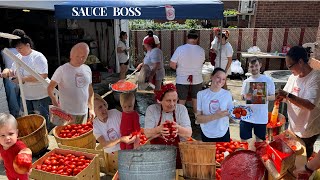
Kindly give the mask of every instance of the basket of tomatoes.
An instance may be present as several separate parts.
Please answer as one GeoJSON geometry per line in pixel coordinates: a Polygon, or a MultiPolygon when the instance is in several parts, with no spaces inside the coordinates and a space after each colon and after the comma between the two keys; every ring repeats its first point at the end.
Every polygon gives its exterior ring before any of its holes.
{"type": "Polygon", "coordinates": [[[56,126],[53,131],[53,134],[57,142],[63,145],[90,149],[94,149],[96,146],[96,140],[93,134],[93,127],[92,122],[89,122],[85,124],[74,124],[63,126],[56,126]]]}
{"type": "Polygon", "coordinates": [[[100,179],[99,160],[97,159],[97,155],[93,154],[76,151],[56,148],[51,151],[47,153],[35,162],[33,163],[32,168],[33,168],[30,177],[34,179],[41,179],[52,180],[56,179],[63,180],[72,180],[89,179],[96,180],[100,179]]]}

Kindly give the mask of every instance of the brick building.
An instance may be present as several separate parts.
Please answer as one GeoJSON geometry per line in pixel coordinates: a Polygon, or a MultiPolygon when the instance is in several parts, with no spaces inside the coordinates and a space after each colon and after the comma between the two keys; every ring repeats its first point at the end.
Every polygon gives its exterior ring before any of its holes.
{"type": "Polygon", "coordinates": [[[228,24],[235,26],[241,27],[260,28],[285,28],[308,27],[318,27],[320,17],[320,13],[318,13],[320,8],[320,1],[271,1],[251,0],[250,4],[253,9],[253,13],[244,13],[239,9],[239,5],[244,2],[240,1],[242,0],[234,1],[222,0],[225,10],[230,9],[237,9],[241,14],[235,19],[228,20],[228,24]]]}

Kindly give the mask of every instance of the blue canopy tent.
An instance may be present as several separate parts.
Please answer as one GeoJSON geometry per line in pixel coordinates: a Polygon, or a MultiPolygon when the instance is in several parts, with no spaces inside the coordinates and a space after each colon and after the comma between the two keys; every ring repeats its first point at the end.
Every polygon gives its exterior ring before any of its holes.
{"type": "Polygon", "coordinates": [[[173,1],[161,0],[111,0],[109,1],[71,1],[55,5],[55,17],[58,19],[166,19],[165,5],[171,5],[175,10],[175,19],[216,19],[223,20],[223,9],[224,11],[223,3],[218,0],[199,0],[195,1],[185,0],[175,0],[173,1]],[[121,9],[123,13],[116,13],[121,11],[121,9]],[[132,11],[130,12],[130,6],[132,11]],[[140,13],[136,12],[139,11],[140,13]]]}
{"type": "MultiPolygon", "coordinates": [[[[170,5],[174,10],[174,19],[209,19],[220,20],[220,25],[222,28],[223,14],[224,7],[222,2],[218,0],[199,0],[195,1],[185,0],[175,0],[171,1],[165,0],[102,0],[98,1],[70,1],[55,5],[55,18],[58,19],[163,19],[168,19],[166,11],[166,5],[170,5]]],[[[59,50],[59,41],[58,43],[58,52],[59,50]]]]}

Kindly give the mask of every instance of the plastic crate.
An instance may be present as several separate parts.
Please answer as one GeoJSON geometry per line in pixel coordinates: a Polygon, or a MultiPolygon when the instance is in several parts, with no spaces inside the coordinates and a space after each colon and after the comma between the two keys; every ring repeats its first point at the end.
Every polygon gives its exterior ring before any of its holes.
{"type": "Polygon", "coordinates": [[[33,163],[32,168],[33,168],[31,174],[30,173],[30,178],[38,180],[90,180],[100,180],[100,173],[99,162],[97,156],[99,155],[94,154],[77,151],[65,149],[56,148],[47,153],[35,162],[33,163]],[[64,155],[71,153],[77,156],[79,156],[83,155],[92,160],[90,164],[78,174],[75,176],[68,176],[56,174],[51,173],[36,169],[34,168],[38,165],[42,165],[45,159],[47,159],[52,153],[56,153],[64,155]]]}

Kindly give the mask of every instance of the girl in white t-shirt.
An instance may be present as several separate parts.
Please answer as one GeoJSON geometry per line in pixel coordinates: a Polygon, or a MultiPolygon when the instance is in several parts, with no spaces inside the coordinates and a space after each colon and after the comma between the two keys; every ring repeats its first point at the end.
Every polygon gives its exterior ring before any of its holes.
{"type": "Polygon", "coordinates": [[[95,137],[100,144],[104,149],[105,152],[109,153],[114,152],[120,150],[120,142],[130,144],[134,142],[136,138],[136,136],[132,137],[130,135],[128,136],[122,136],[122,138],[120,134],[121,112],[115,109],[109,110],[108,109],[108,105],[106,101],[100,96],[96,93],[94,96],[94,110],[97,117],[94,119],[93,124],[93,133],[95,137]]]}
{"type": "Polygon", "coordinates": [[[229,142],[230,140],[228,109],[232,108],[233,106],[232,100],[232,96],[230,92],[221,88],[224,86],[226,79],[226,72],[221,68],[216,68],[213,72],[211,77],[212,83],[210,88],[203,90],[198,92],[197,97],[197,106],[196,123],[199,123],[201,128],[202,142],[229,142]]]}
{"type": "MultiPolygon", "coordinates": [[[[33,113],[37,113],[43,116],[46,120],[46,125],[48,132],[54,127],[49,120],[49,104],[51,104],[51,101],[48,95],[46,87],[25,69],[21,68],[17,72],[17,65],[14,61],[10,69],[4,69],[2,73],[3,78],[12,77],[12,81],[18,84],[18,80],[17,75],[19,72],[23,85],[23,90],[26,101],[27,109],[29,114],[33,113]]],[[[45,81],[49,82],[48,73],[48,65],[46,57],[42,53],[37,51],[33,49],[33,42],[31,38],[26,35],[24,31],[19,29],[15,29],[12,34],[20,37],[20,39],[13,39],[11,42],[11,46],[16,48],[19,53],[17,56],[29,67],[34,71],[40,75],[45,81]]]]}
{"type": "Polygon", "coordinates": [[[118,58],[120,65],[120,79],[125,79],[125,76],[128,69],[129,59],[129,55],[128,53],[129,47],[127,47],[127,41],[126,43],[127,37],[127,33],[123,31],[121,31],[120,34],[120,39],[117,46],[117,52],[118,58]]]}

